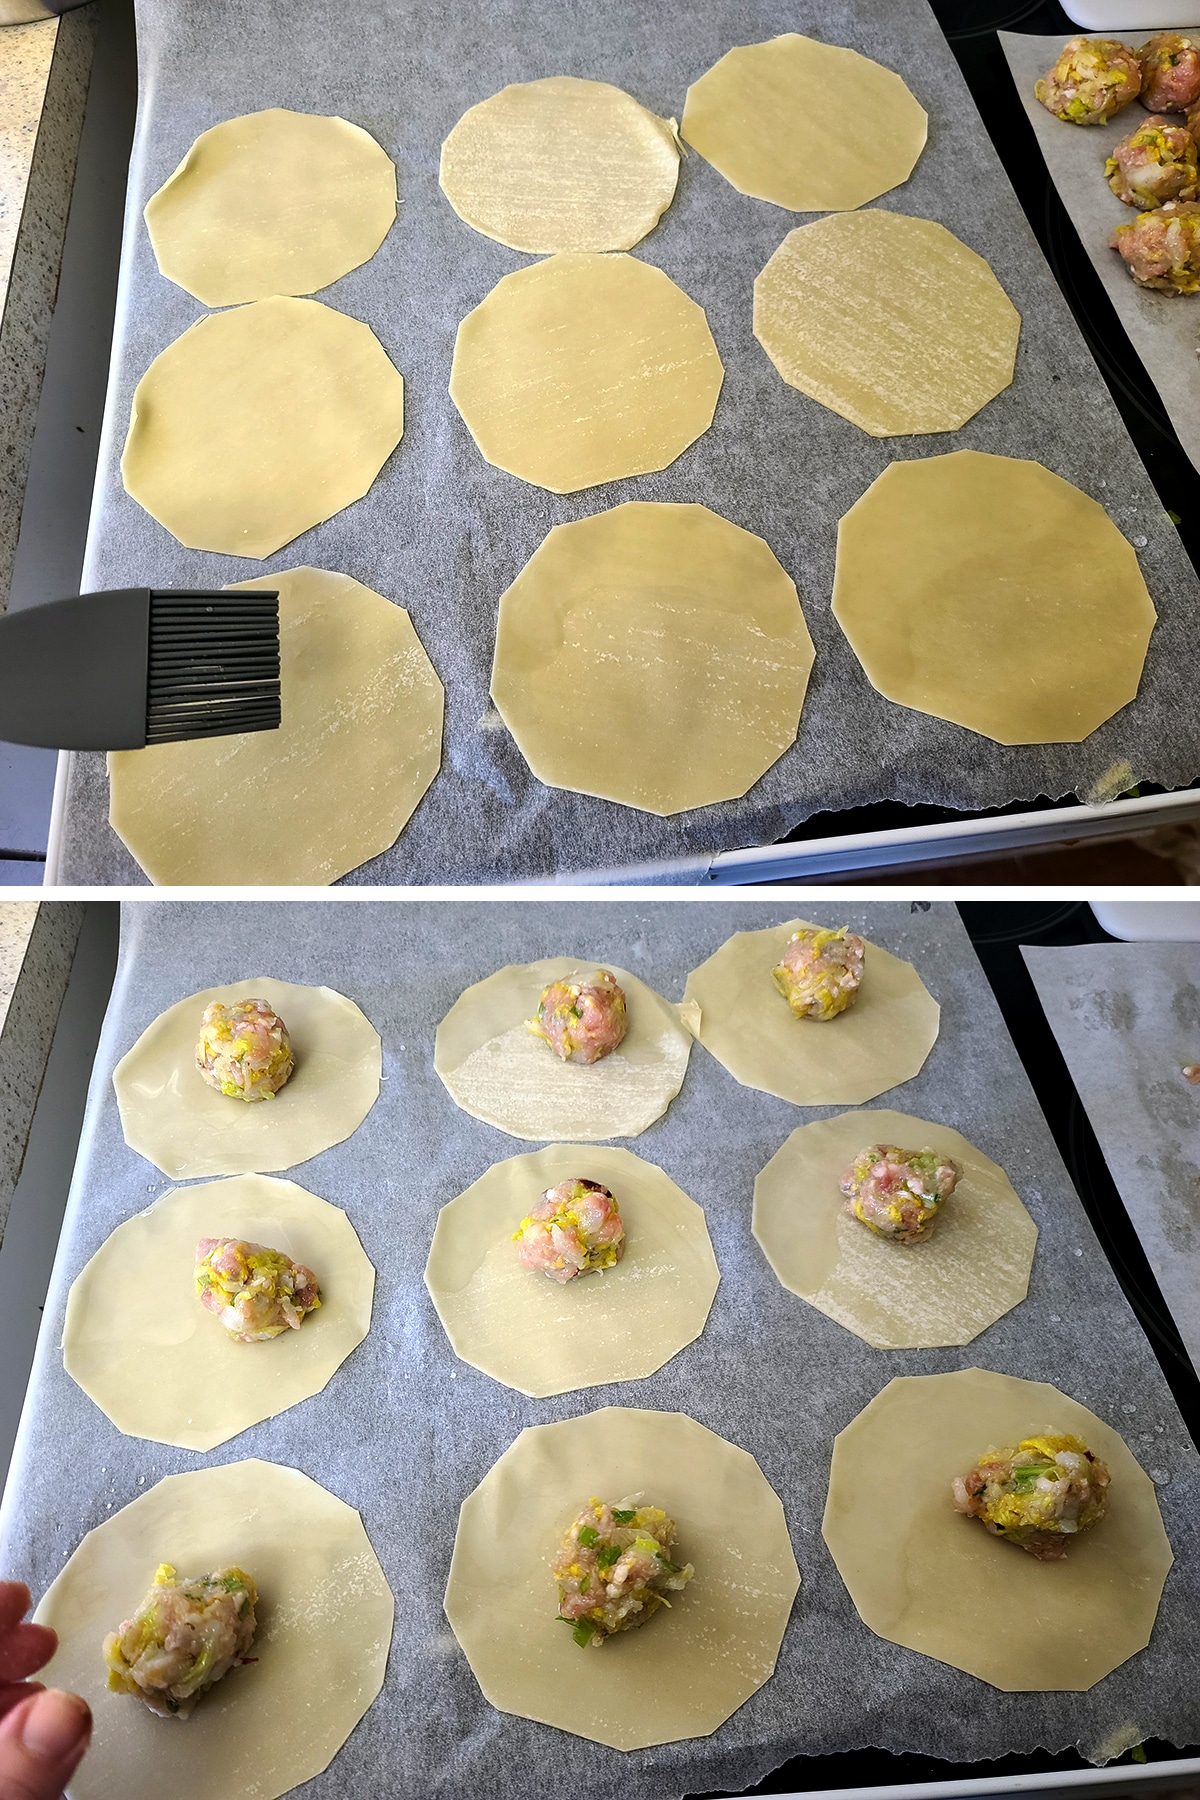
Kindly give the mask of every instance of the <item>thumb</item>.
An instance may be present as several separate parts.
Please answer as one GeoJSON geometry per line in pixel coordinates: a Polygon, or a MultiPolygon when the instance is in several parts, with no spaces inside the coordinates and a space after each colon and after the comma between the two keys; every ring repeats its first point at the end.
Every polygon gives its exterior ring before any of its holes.
{"type": "Polygon", "coordinates": [[[91,1740],[92,1721],[89,1708],[79,1696],[58,1690],[37,1693],[12,1711],[0,1723],[0,1800],[57,1800],[91,1740]]]}

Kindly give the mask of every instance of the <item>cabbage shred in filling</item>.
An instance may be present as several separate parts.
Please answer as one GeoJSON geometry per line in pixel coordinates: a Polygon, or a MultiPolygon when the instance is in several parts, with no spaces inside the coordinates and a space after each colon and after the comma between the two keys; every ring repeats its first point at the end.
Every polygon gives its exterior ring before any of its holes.
{"type": "Polygon", "coordinates": [[[1070,1537],[1093,1527],[1102,1519],[1107,1508],[1110,1472],[1077,1437],[1064,1435],[1027,1438],[1015,1448],[989,1449],[967,1476],[954,1478],[952,1489],[956,1509],[980,1520],[991,1533],[1008,1539],[1040,1560],[1060,1560],[1066,1554],[1070,1537]]]}
{"type": "Polygon", "coordinates": [[[683,1590],[695,1571],[691,1563],[681,1566],[671,1558],[676,1536],[675,1523],[661,1509],[628,1501],[611,1505],[594,1497],[568,1528],[551,1567],[559,1592],[559,1620],[570,1625],[577,1645],[599,1647],[609,1635],[643,1625],[661,1607],[672,1604],[665,1595],[683,1590]]]}
{"type": "Polygon", "coordinates": [[[137,1613],[104,1639],[103,1649],[110,1691],[135,1695],[159,1716],[186,1718],[201,1695],[247,1658],[256,1630],[257,1589],[252,1576],[233,1566],[196,1579],[179,1581],[174,1566],[160,1564],[152,1586],[137,1613]]]}

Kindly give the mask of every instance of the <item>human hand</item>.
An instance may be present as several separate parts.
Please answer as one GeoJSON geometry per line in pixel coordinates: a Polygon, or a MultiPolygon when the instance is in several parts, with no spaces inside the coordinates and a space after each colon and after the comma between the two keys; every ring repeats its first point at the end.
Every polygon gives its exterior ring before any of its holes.
{"type": "Polygon", "coordinates": [[[91,1733],[91,1713],[82,1698],[56,1690],[45,1691],[41,1684],[26,1679],[50,1660],[57,1646],[56,1633],[45,1627],[21,1621],[31,1602],[28,1590],[22,1583],[0,1582],[0,1800],[56,1800],[86,1750],[91,1733]]]}

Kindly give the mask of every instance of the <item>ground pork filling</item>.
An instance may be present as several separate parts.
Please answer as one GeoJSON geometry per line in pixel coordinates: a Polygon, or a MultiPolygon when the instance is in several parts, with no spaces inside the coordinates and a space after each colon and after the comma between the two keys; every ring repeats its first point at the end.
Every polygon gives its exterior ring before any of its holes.
{"type": "Polygon", "coordinates": [[[848,1199],[844,1210],[878,1235],[906,1245],[928,1238],[934,1231],[938,1210],[954,1190],[961,1172],[957,1164],[929,1149],[910,1151],[890,1145],[874,1145],[861,1150],[839,1184],[848,1199]]]}
{"type": "Polygon", "coordinates": [[[1118,251],[1127,264],[1131,278],[1140,285],[1164,292],[1189,294],[1200,291],[1200,202],[1168,201],[1161,206],[1143,213],[1129,223],[1116,227],[1110,236],[1109,245],[1118,251]]]}
{"type": "Polygon", "coordinates": [[[300,1326],[307,1315],[321,1306],[320,1290],[314,1273],[280,1252],[260,1244],[229,1238],[204,1238],[197,1243],[194,1277],[197,1296],[203,1305],[218,1318],[231,1337],[245,1343],[265,1341],[300,1326]]]}
{"type": "Polygon", "coordinates": [[[772,974],[775,984],[796,1017],[829,1021],[853,1005],[862,982],[865,951],[865,941],[844,927],[836,930],[806,929],[793,934],[772,974]]]}
{"type": "Polygon", "coordinates": [[[1197,199],[1197,148],[1191,132],[1185,125],[1163,117],[1152,117],[1140,125],[1124,140],[1116,145],[1105,165],[1105,172],[1109,185],[1120,200],[1142,210],[1151,210],[1172,199],[1190,201],[1197,199]]]}
{"type": "Polygon", "coordinates": [[[180,1581],[173,1566],[163,1563],[156,1571],[153,1585],[135,1615],[104,1640],[103,1649],[110,1691],[135,1695],[159,1716],[187,1718],[198,1698],[232,1669],[245,1661],[255,1635],[257,1592],[253,1577],[233,1566],[204,1577],[180,1581]]]}
{"type": "Polygon", "coordinates": [[[1066,1435],[1029,1438],[1014,1448],[988,1450],[968,1476],[955,1478],[952,1485],[955,1508],[969,1516],[980,1519],[989,1531],[1016,1544],[1040,1560],[1059,1560],[1066,1555],[1070,1537],[1097,1524],[1106,1512],[1110,1474],[1080,1439],[1066,1435]]]}
{"type": "Polygon", "coordinates": [[[226,1096],[250,1102],[272,1099],[293,1073],[294,1060],[287,1028],[265,1000],[249,998],[226,1004],[214,1001],[204,1011],[196,1054],[196,1066],[205,1081],[226,1096]]]}
{"type": "Polygon", "coordinates": [[[558,1619],[570,1625],[576,1644],[600,1646],[609,1635],[643,1625],[661,1607],[672,1604],[665,1595],[681,1591],[694,1574],[693,1564],[681,1566],[671,1559],[676,1537],[675,1523],[659,1508],[638,1504],[636,1497],[610,1505],[594,1497],[568,1528],[550,1567],[559,1591],[558,1619]]]}
{"type": "Polygon", "coordinates": [[[1149,112],[1185,112],[1200,99],[1200,37],[1162,31],[1153,35],[1137,52],[1141,75],[1141,99],[1149,112]]]}
{"type": "Polygon", "coordinates": [[[1060,119],[1082,125],[1101,124],[1138,95],[1142,85],[1142,72],[1136,52],[1119,41],[1076,37],[1067,42],[1052,69],[1035,83],[1034,96],[1060,119]]]}
{"type": "Polygon", "coordinates": [[[573,976],[549,984],[542,993],[536,1018],[529,1022],[529,1030],[546,1041],[562,1060],[593,1064],[616,1049],[627,1034],[626,996],[611,972],[602,969],[584,976],[573,976]]]}
{"type": "Polygon", "coordinates": [[[570,1178],[543,1192],[540,1203],[521,1223],[512,1239],[519,1244],[518,1257],[523,1266],[564,1284],[582,1273],[613,1267],[624,1253],[624,1228],[615,1196],[599,1183],[583,1178],[570,1178]]]}

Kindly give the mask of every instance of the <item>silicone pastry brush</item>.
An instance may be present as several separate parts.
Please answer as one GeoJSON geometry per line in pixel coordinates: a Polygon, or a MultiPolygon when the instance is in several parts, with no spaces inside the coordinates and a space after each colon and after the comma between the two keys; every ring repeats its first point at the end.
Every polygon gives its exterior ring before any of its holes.
{"type": "Polygon", "coordinates": [[[203,737],[271,730],[281,724],[278,591],[207,592],[139,588],[87,594],[0,615],[0,741],[64,749],[126,749],[203,737]]]}

